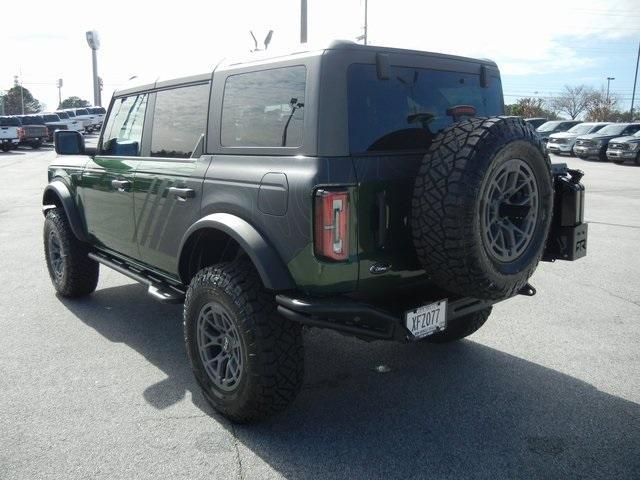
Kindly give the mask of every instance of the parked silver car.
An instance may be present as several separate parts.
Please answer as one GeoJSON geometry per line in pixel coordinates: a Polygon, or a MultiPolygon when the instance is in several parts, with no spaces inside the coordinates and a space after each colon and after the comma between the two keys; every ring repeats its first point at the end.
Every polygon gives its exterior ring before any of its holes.
{"type": "Polygon", "coordinates": [[[566,132],[561,132],[550,134],[547,146],[548,151],[554,153],[565,153],[570,155],[574,155],[573,148],[578,136],[586,134],[594,133],[610,123],[603,122],[586,122],[574,126],[566,132]]]}
{"type": "Polygon", "coordinates": [[[634,160],[637,165],[640,165],[640,130],[631,136],[620,137],[610,140],[606,153],[607,159],[619,164],[623,163],[627,160],[634,160]]]}

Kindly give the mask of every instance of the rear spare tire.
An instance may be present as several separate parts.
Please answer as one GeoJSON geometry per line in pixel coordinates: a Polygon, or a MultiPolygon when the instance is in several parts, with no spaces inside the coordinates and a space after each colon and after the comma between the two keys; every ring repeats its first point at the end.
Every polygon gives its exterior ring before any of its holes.
{"type": "Polygon", "coordinates": [[[553,187],[549,158],[532,128],[519,118],[496,117],[492,118],[475,118],[455,123],[439,132],[424,158],[415,182],[412,204],[412,235],[418,258],[427,273],[435,283],[453,293],[484,299],[500,299],[514,295],[525,285],[537,266],[545,245],[553,210],[553,187]]]}

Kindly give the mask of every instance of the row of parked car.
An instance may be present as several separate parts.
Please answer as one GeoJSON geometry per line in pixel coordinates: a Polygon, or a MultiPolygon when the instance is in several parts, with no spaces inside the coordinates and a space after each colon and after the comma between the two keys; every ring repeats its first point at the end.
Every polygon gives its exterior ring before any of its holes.
{"type": "Polygon", "coordinates": [[[20,146],[29,146],[36,149],[46,142],[52,142],[55,130],[74,130],[84,133],[89,133],[100,130],[106,113],[104,107],[87,107],[85,108],[74,108],[59,110],[54,112],[17,116],[0,116],[0,148],[5,152],[20,146]]]}
{"type": "Polygon", "coordinates": [[[603,161],[612,161],[616,163],[623,163],[627,160],[632,160],[640,166],[640,122],[628,123],[594,122],[583,122],[575,120],[561,120],[547,121],[541,118],[524,119],[535,128],[538,135],[545,144],[548,151],[559,154],[567,154],[585,158],[595,157],[603,161]]]}

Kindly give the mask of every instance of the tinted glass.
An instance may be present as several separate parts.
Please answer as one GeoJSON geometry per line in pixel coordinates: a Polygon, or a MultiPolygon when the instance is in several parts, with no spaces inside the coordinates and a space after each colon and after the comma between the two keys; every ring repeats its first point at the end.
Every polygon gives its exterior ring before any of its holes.
{"type": "Polygon", "coordinates": [[[66,112],[69,117],[72,118],[76,116],[76,114],[75,113],[71,111],[68,111],[66,112]]]}
{"type": "Polygon", "coordinates": [[[627,126],[628,125],[622,124],[611,124],[602,128],[598,133],[604,135],[620,135],[624,130],[627,126]]]}
{"type": "Polygon", "coordinates": [[[303,145],[303,126],[305,95],[306,71],[305,66],[295,66],[229,76],[226,81],[224,94],[221,133],[221,142],[223,146],[260,147],[291,147],[303,145]]]}
{"type": "Polygon", "coordinates": [[[38,116],[28,116],[24,117],[21,117],[22,124],[25,125],[43,125],[44,121],[42,117],[38,116]]]}
{"type": "Polygon", "coordinates": [[[101,153],[107,155],[132,156],[138,156],[140,153],[140,146],[147,101],[147,94],[141,94],[133,96],[120,98],[115,99],[109,116],[103,131],[102,148],[101,153]]]}
{"type": "Polygon", "coordinates": [[[479,75],[408,67],[391,67],[389,80],[378,79],[375,65],[355,64],[350,66],[348,73],[348,99],[350,148],[352,153],[375,151],[426,149],[436,133],[453,122],[452,116],[446,114],[448,108],[459,105],[470,105],[474,107],[478,116],[498,115],[503,113],[500,79],[491,75],[488,88],[481,88],[479,75]]]}
{"type": "Polygon", "coordinates": [[[594,127],[593,124],[583,123],[575,125],[568,130],[568,133],[577,134],[583,134],[591,132],[594,127]]]}
{"type": "Polygon", "coordinates": [[[558,127],[562,122],[558,121],[548,121],[543,124],[539,127],[537,129],[538,132],[545,132],[552,131],[558,127]]]}
{"type": "Polygon", "coordinates": [[[62,119],[68,119],[70,118],[68,114],[69,113],[63,112],[57,112],[57,115],[62,119]]]}
{"type": "Polygon", "coordinates": [[[20,120],[16,117],[0,117],[0,126],[5,127],[13,126],[16,127],[22,126],[20,120]]]}
{"type": "Polygon", "coordinates": [[[209,84],[205,84],[157,92],[154,115],[151,142],[151,156],[155,157],[176,158],[187,158],[191,156],[205,128],[209,94],[209,84]]]}
{"type": "Polygon", "coordinates": [[[106,114],[106,111],[104,107],[94,107],[93,109],[92,107],[92,112],[95,113],[102,114],[106,114]]]}
{"type": "Polygon", "coordinates": [[[606,126],[606,124],[602,124],[600,125],[596,125],[587,133],[593,133],[597,132],[602,129],[602,128],[606,126]]]}
{"type": "Polygon", "coordinates": [[[627,135],[631,135],[635,134],[639,129],[640,131],[640,125],[631,125],[625,129],[624,134],[627,135]]]}
{"type": "Polygon", "coordinates": [[[75,115],[89,115],[89,113],[87,109],[76,109],[75,113],[77,114],[75,115]]]}
{"type": "Polygon", "coordinates": [[[46,122],[56,122],[60,120],[59,116],[57,115],[44,115],[43,118],[46,122]]]}

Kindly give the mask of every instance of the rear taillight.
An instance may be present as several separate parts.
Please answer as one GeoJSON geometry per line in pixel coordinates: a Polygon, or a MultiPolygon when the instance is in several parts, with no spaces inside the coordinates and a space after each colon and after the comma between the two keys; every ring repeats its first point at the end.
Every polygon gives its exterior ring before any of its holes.
{"type": "Polygon", "coordinates": [[[20,140],[23,140],[25,137],[25,131],[23,127],[19,127],[18,130],[18,136],[20,140]]]}
{"type": "Polygon", "coordinates": [[[349,193],[345,190],[331,190],[321,189],[316,191],[315,198],[315,224],[314,247],[316,256],[335,261],[343,261],[348,258],[349,246],[349,193]]]}

